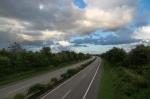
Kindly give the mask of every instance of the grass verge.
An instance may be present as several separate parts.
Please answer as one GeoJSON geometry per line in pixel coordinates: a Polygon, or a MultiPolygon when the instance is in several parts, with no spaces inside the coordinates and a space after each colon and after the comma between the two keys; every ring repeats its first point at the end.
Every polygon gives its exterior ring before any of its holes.
{"type": "Polygon", "coordinates": [[[113,86],[111,73],[111,69],[106,62],[102,61],[101,65],[102,63],[101,67],[102,65],[102,69],[101,73],[102,71],[101,75],[102,79],[101,77],[100,87],[100,91],[99,89],[100,94],[99,95],[99,99],[111,99],[113,95],[112,91],[113,93],[113,86]]]}
{"type": "Polygon", "coordinates": [[[99,99],[150,99],[150,65],[140,66],[137,67],[139,68],[127,68],[108,63],[110,62],[104,61],[103,61],[103,68],[101,78],[100,88],[99,95],[99,99]]]}

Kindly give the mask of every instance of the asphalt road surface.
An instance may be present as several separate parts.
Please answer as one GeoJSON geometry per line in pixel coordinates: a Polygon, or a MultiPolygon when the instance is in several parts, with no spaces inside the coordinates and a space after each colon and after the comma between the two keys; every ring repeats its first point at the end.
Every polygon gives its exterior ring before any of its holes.
{"type": "Polygon", "coordinates": [[[41,99],[97,99],[98,97],[99,86],[100,80],[100,58],[97,58],[94,62],[84,69],[74,76],[57,87],[53,90],[49,92],[46,93],[40,97],[38,98],[41,99]]]}
{"type": "Polygon", "coordinates": [[[16,94],[17,93],[25,92],[25,90],[31,86],[38,83],[44,83],[48,82],[51,78],[56,77],[60,77],[61,74],[65,73],[68,69],[75,68],[81,65],[82,64],[86,63],[86,62],[91,60],[94,58],[90,58],[92,59],[89,59],[85,61],[69,66],[56,70],[52,72],[49,72],[45,74],[40,75],[27,79],[11,84],[4,86],[0,87],[0,99],[4,99],[2,98],[10,96],[8,97],[10,97],[16,94]]]}

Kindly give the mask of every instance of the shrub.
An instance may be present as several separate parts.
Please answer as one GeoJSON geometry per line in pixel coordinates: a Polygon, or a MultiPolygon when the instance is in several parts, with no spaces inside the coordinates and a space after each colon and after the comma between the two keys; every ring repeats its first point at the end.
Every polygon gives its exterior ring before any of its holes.
{"type": "Polygon", "coordinates": [[[52,89],[54,86],[54,82],[53,82],[50,80],[46,85],[46,89],[52,89]]]}
{"type": "Polygon", "coordinates": [[[67,72],[68,76],[71,76],[75,74],[76,72],[77,74],[77,69],[69,69],[67,72]]]}
{"type": "Polygon", "coordinates": [[[28,94],[33,94],[37,92],[44,91],[45,89],[45,85],[41,84],[36,84],[32,86],[29,88],[27,95],[28,94]]]}
{"type": "Polygon", "coordinates": [[[108,60],[112,63],[118,63],[116,64],[120,63],[119,64],[123,63],[125,59],[127,56],[127,54],[123,49],[117,48],[114,47],[114,48],[109,51],[108,51],[105,53],[101,55],[101,56],[107,60],[108,60]]]}
{"type": "Polygon", "coordinates": [[[25,95],[21,93],[17,94],[12,98],[15,99],[25,99],[25,95]]]}
{"type": "Polygon", "coordinates": [[[139,65],[146,64],[150,63],[150,47],[147,46],[147,47],[143,45],[140,45],[138,46],[130,52],[128,57],[129,59],[129,63],[132,65],[139,65]]]}
{"type": "Polygon", "coordinates": [[[58,79],[54,77],[55,78],[51,78],[51,82],[53,83],[57,83],[58,81],[58,79]]]}
{"type": "Polygon", "coordinates": [[[68,74],[66,73],[65,73],[61,75],[61,78],[64,79],[68,78],[68,74]]]}

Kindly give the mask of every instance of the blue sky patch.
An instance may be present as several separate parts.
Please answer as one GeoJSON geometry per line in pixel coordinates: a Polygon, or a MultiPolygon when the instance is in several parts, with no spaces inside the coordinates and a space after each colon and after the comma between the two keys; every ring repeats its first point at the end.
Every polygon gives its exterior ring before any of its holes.
{"type": "Polygon", "coordinates": [[[74,4],[80,8],[82,9],[86,7],[86,3],[82,0],[74,0],[74,4]]]}

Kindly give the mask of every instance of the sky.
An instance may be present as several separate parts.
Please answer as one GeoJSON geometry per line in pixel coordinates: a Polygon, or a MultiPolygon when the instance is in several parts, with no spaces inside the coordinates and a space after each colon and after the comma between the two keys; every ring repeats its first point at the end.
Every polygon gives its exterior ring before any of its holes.
{"type": "Polygon", "coordinates": [[[150,0],[1,0],[0,3],[0,48],[6,48],[14,42],[18,42],[25,48],[29,50],[38,50],[44,46],[51,47],[52,51],[55,52],[70,50],[78,52],[97,54],[102,53],[114,47],[122,48],[128,51],[136,46],[136,45],[141,44],[150,45],[150,0]]]}

